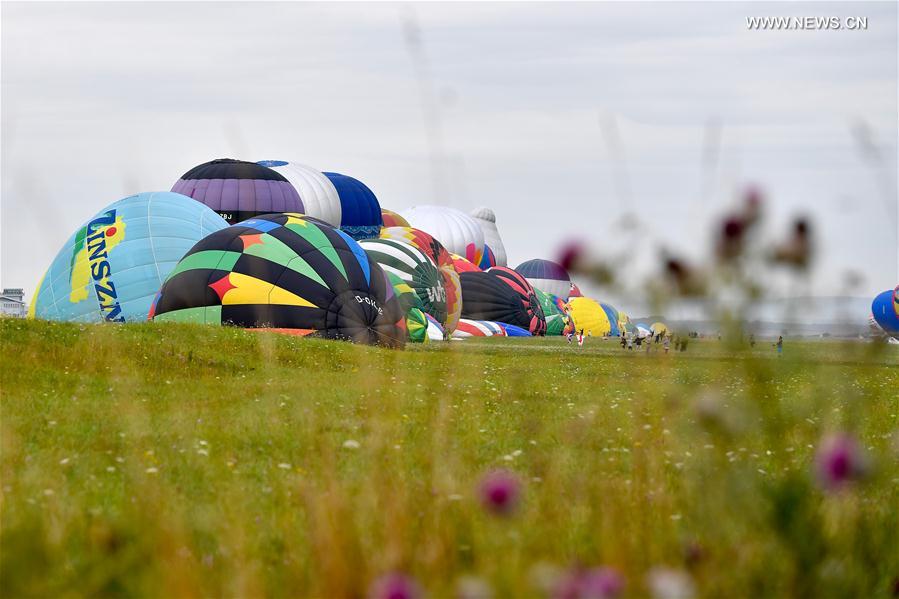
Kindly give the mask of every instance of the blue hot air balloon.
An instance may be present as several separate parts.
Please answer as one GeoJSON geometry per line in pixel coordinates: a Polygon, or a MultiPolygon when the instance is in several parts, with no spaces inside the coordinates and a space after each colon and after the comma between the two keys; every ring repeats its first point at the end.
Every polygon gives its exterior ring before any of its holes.
{"type": "Polygon", "coordinates": [[[618,325],[619,317],[617,309],[608,304],[600,302],[600,306],[605,312],[611,325],[610,336],[620,336],[621,332],[618,325]]]}
{"type": "Polygon", "coordinates": [[[382,221],[381,207],[374,193],[364,183],[350,176],[332,172],[322,173],[330,180],[336,190],[340,200],[340,208],[341,214],[340,229],[356,240],[360,240],[379,237],[382,221]]]}
{"type": "Polygon", "coordinates": [[[179,193],[167,192],[150,192],[128,197],[111,204],[78,229],[66,242],[39,283],[30,307],[29,318],[77,322],[127,322],[146,321],[151,304],[162,283],[181,258],[199,241],[211,233],[228,227],[226,221],[207,206],[179,193]]]}
{"type": "Polygon", "coordinates": [[[529,331],[523,328],[518,326],[505,323],[497,323],[506,331],[506,336],[511,337],[531,337],[532,335],[529,331]]]}
{"type": "Polygon", "coordinates": [[[876,296],[872,303],[872,315],[879,326],[888,334],[899,339],[899,285],[896,289],[885,291],[876,296]]]}

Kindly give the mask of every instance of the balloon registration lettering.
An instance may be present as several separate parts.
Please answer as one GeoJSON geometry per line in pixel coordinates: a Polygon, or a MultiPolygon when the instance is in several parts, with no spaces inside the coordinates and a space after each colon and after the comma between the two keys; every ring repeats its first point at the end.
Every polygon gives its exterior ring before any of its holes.
{"type": "Polygon", "coordinates": [[[364,303],[376,309],[379,315],[383,315],[383,309],[377,305],[377,303],[369,297],[363,297],[359,295],[354,295],[356,301],[361,304],[364,303]]]}

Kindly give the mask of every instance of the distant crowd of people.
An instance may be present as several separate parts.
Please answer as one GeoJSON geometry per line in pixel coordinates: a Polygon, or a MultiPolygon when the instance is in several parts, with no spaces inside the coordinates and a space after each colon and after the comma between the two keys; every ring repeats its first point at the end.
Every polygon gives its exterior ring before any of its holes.
{"type": "MultiPolygon", "coordinates": [[[[673,345],[674,351],[686,352],[690,339],[695,339],[701,336],[696,332],[689,332],[685,334],[673,334],[668,331],[664,331],[653,334],[641,336],[633,332],[625,332],[618,337],[621,348],[630,351],[645,349],[646,353],[651,353],[653,345],[660,346],[667,355],[673,345]]],[[[585,334],[585,329],[571,330],[566,334],[569,345],[576,338],[578,345],[583,346],[586,336],[590,336],[589,332],[585,334]]],[[[779,336],[776,342],[772,344],[779,356],[783,355],[783,347],[784,343],[783,336],[779,336]]],[[[754,348],[756,344],[755,335],[749,335],[749,345],[754,348]]],[[[717,339],[721,339],[720,333],[717,339]]],[[[609,336],[603,336],[604,340],[609,336]]]]}
{"type": "Polygon", "coordinates": [[[650,353],[654,346],[660,346],[666,354],[671,350],[672,345],[675,351],[685,352],[688,346],[689,336],[681,335],[673,335],[667,331],[663,331],[647,336],[641,336],[632,332],[627,332],[620,337],[620,344],[622,348],[631,351],[643,349],[646,353],[650,353]]]}

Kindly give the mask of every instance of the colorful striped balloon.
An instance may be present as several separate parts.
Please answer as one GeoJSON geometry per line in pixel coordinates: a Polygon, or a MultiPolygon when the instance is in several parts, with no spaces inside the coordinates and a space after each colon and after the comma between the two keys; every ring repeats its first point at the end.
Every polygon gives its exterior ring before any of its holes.
{"type": "Polygon", "coordinates": [[[506,336],[505,329],[498,323],[489,321],[469,319],[460,319],[456,330],[453,332],[452,337],[456,339],[462,339],[470,337],[506,336]]]}
{"type": "Polygon", "coordinates": [[[385,239],[392,239],[409,243],[423,252],[435,263],[440,271],[446,293],[447,315],[445,329],[447,333],[452,333],[461,315],[462,305],[461,284],[450,254],[439,241],[423,231],[409,227],[389,227],[381,230],[380,238],[385,239]]]}
{"type": "Polygon", "coordinates": [[[512,324],[527,329],[532,335],[544,335],[546,328],[545,316],[533,288],[522,275],[505,267],[494,267],[485,272],[467,272],[460,275],[463,297],[462,314],[465,319],[497,321],[512,324]]]}
{"type": "Polygon", "coordinates": [[[436,265],[425,253],[409,243],[392,239],[372,239],[359,242],[368,255],[389,274],[396,276],[408,285],[417,295],[419,302],[417,306],[437,319],[444,326],[447,320],[447,295],[441,274],[436,265]]]}
{"type": "Polygon", "coordinates": [[[193,247],[172,272],[162,287],[151,311],[153,320],[225,324],[251,328],[293,329],[299,331],[312,331],[316,336],[391,346],[402,346],[405,336],[397,323],[405,316],[385,272],[348,235],[313,218],[296,213],[260,215],[209,235],[193,247]]]}

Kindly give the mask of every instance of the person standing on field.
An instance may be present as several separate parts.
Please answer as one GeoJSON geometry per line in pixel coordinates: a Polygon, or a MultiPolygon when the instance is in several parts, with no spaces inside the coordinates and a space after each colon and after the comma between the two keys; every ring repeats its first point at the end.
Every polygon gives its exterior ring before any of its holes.
{"type": "Polygon", "coordinates": [[[778,340],[775,345],[777,351],[778,357],[782,356],[783,352],[783,337],[779,336],[778,340]]]}
{"type": "Polygon", "coordinates": [[[663,347],[666,355],[667,355],[669,350],[670,344],[670,336],[666,335],[665,335],[663,339],[663,347]]]}

